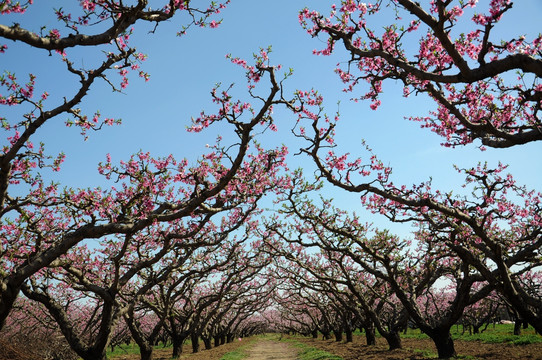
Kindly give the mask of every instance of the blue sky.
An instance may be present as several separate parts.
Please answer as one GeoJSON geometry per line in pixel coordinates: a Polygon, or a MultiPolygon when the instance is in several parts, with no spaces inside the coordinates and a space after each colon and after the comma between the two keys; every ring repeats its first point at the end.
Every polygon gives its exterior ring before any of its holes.
{"type": "MultiPolygon", "coordinates": [[[[437,188],[447,191],[459,188],[462,178],[456,175],[452,165],[471,167],[483,160],[495,165],[499,160],[510,165],[509,169],[519,183],[540,190],[542,183],[542,166],[540,144],[529,144],[511,149],[479,151],[475,146],[453,149],[441,147],[439,137],[402,118],[411,115],[426,115],[428,110],[434,108],[430,101],[423,97],[402,98],[400,87],[386,86],[382,107],[377,111],[370,110],[368,104],[349,102],[351,95],[340,92],[343,86],[333,70],[338,62],[348,59],[342,52],[328,57],[312,56],[312,49],[323,47],[325,39],[312,39],[298,24],[297,12],[305,6],[314,7],[326,14],[332,1],[274,0],[233,0],[220,16],[224,22],[216,29],[191,28],[187,35],[180,38],[175,35],[181,26],[183,18],[177,18],[159,26],[155,34],[148,34],[149,25],[138,26],[132,40],[140,51],[150,56],[141,67],[152,75],[148,84],[133,75],[124,94],[114,93],[102,83],[92,88],[82,107],[89,113],[99,109],[103,116],[123,118],[123,125],[103,130],[84,141],[76,129],[67,129],[63,124],[67,117],[61,117],[39,131],[37,137],[45,142],[49,154],[63,151],[68,155],[59,179],[66,185],[83,187],[108,186],[96,171],[97,163],[104,160],[107,153],[111,153],[114,162],[124,160],[140,149],[160,157],[172,153],[178,158],[194,158],[205,151],[205,144],[212,143],[219,128],[204,134],[187,134],[184,127],[202,110],[213,111],[209,93],[215,83],[220,82],[225,86],[236,82],[236,93],[247,99],[243,71],[225,58],[228,53],[248,60],[261,47],[273,46],[272,63],[294,68],[294,75],[287,83],[287,90],[317,88],[324,96],[328,115],[335,112],[340,101],[341,124],[338,130],[339,136],[348,146],[349,151],[355,152],[363,138],[385,164],[393,166],[394,183],[410,185],[432,178],[437,188]]],[[[68,76],[57,55],[48,56],[47,52],[11,42],[1,41],[9,46],[6,53],[0,55],[1,68],[15,72],[22,80],[29,71],[37,75],[37,87],[50,92],[50,107],[73,93],[75,77],[68,76]]],[[[518,0],[494,34],[509,37],[524,34],[532,38],[540,31],[539,20],[542,13],[542,3],[538,0],[518,0]]],[[[41,24],[57,27],[52,9],[67,5],[65,1],[37,1],[24,16],[3,16],[1,23],[8,25],[16,21],[37,32],[41,24]]],[[[286,112],[277,111],[275,116],[280,132],[274,135],[267,133],[264,141],[269,144],[292,143],[289,128],[294,118],[286,112]]],[[[326,196],[337,198],[341,206],[359,210],[358,196],[327,189],[326,196]]],[[[99,58],[94,55],[97,49],[68,51],[68,56],[90,68],[99,58]]],[[[304,166],[306,174],[311,174],[313,170],[306,158],[291,158],[291,167],[304,166]]],[[[1,108],[2,116],[16,120],[16,109],[1,108]]],[[[489,0],[480,0],[479,5],[484,11],[489,0]]],[[[389,225],[381,218],[374,218],[384,228],[389,225]]],[[[291,147],[292,154],[298,149],[291,147]]]]}

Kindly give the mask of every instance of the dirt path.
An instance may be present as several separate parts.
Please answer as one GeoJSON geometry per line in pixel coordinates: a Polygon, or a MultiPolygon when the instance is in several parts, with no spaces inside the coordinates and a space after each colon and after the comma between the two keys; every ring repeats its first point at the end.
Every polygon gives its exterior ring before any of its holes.
{"type": "Polygon", "coordinates": [[[298,352],[293,346],[287,343],[270,340],[259,340],[251,347],[246,349],[245,351],[248,355],[247,360],[295,360],[298,352]]]}

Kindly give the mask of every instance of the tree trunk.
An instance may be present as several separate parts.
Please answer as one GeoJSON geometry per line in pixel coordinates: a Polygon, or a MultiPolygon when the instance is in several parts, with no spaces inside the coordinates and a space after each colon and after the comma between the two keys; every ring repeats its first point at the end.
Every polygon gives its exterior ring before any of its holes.
{"type": "Polygon", "coordinates": [[[350,328],[346,330],[346,340],[347,344],[349,342],[353,342],[353,333],[352,328],[351,330],[350,328]]]}
{"type": "Polygon", "coordinates": [[[20,287],[13,286],[13,284],[8,281],[0,282],[0,331],[5,324],[5,322],[9,315],[13,307],[13,305],[19,294],[21,290],[20,287]]]}
{"type": "Polygon", "coordinates": [[[214,335],[214,346],[216,347],[220,346],[220,335],[216,335],[215,337],[214,335]]]}
{"type": "Polygon", "coordinates": [[[140,351],[140,356],[141,360],[153,360],[153,346],[156,338],[161,327],[161,323],[155,326],[153,330],[153,334],[149,337],[143,334],[140,328],[140,324],[135,321],[133,309],[125,315],[125,321],[132,336],[132,337],[138,346],[140,351]]]}
{"type": "Polygon", "coordinates": [[[319,330],[316,329],[312,330],[312,337],[313,339],[317,339],[318,335],[318,331],[319,330]]]}
{"type": "Polygon", "coordinates": [[[334,335],[337,342],[341,342],[343,338],[343,332],[340,330],[333,330],[334,335]]]}
{"type": "Polygon", "coordinates": [[[195,353],[199,352],[199,336],[196,334],[191,334],[192,349],[193,353],[195,353]]]}
{"type": "Polygon", "coordinates": [[[183,351],[183,345],[185,338],[183,337],[175,336],[173,337],[172,338],[173,352],[172,357],[175,358],[179,358],[181,355],[183,351]]]}
{"type": "Polygon", "coordinates": [[[402,344],[399,332],[397,331],[391,331],[385,336],[384,336],[388,344],[390,350],[398,349],[402,348],[402,344]]]}
{"type": "Polygon", "coordinates": [[[346,342],[353,342],[353,333],[351,321],[347,320],[343,320],[343,328],[344,332],[346,335],[346,342]]]}
{"type": "Polygon", "coordinates": [[[514,324],[514,335],[521,335],[521,326],[523,321],[521,319],[517,319],[514,324]]]}
{"type": "Polygon", "coordinates": [[[106,353],[106,348],[101,351],[93,349],[92,350],[88,350],[83,354],[77,354],[84,360],[107,360],[106,353]]]}
{"type": "Polygon", "coordinates": [[[224,345],[226,342],[226,335],[224,334],[223,333],[220,337],[220,345],[224,345]]]}
{"type": "Polygon", "coordinates": [[[366,334],[366,341],[368,346],[376,345],[376,339],[375,332],[375,328],[373,323],[371,323],[364,327],[366,334]]]}
{"type": "Polygon", "coordinates": [[[208,350],[212,349],[212,345],[211,338],[210,336],[203,336],[201,337],[204,343],[205,349],[208,350]]]}
{"type": "Polygon", "coordinates": [[[152,360],[153,358],[153,350],[152,346],[150,347],[140,347],[140,359],[143,360],[152,360]]]}
{"type": "Polygon", "coordinates": [[[450,334],[449,330],[436,330],[428,334],[432,339],[437,349],[439,359],[448,359],[455,356],[456,353],[453,340],[450,334]]]}

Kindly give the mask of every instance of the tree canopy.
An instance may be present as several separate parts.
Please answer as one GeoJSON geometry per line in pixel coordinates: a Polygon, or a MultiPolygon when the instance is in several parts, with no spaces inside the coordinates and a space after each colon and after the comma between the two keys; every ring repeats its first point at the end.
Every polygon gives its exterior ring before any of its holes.
{"type": "Polygon", "coordinates": [[[152,345],[160,339],[174,343],[174,356],[179,356],[185,339],[191,338],[195,353],[201,338],[206,348],[257,332],[292,331],[351,339],[354,328],[364,328],[370,345],[377,330],[388,342],[390,349],[401,347],[400,330],[412,322],[432,339],[441,359],[456,355],[450,328],[461,321],[479,327],[502,308],[542,333],[541,253],[542,239],[542,196],[538,181],[542,168],[536,157],[542,134],[541,113],[542,35],[527,24],[528,33],[515,33],[501,24],[521,16],[512,0],[473,1],[435,0],[430,1],[380,0],[370,3],[348,0],[314,9],[312,3],[289,14],[285,4],[274,20],[262,10],[253,16],[249,2],[133,1],[86,0],[70,4],[38,4],[0,0],[0,56],[6,59],[0,79],[0,118],[4,135],[0,157],[0,337],[30,336],[29,327],[21,322],[21,313],[28,313],[42,337],[63,338],[58,351],[85,359],[106,359],[106,348],[133,338],[140,348],[142,359],[152,359],[152,345]],[[228,37],[229,8],[246,8],[235,38],[228,37]],[[263,42],[264,33],[277,30],[277,44],[246,50],[250,35],[263,42]],[[277,29],[288,14],[299,32],[277,29]],[[185,113],[207,95],[207,110],[185,113]],[[409,148],[430,153],[421,164],[409,148]],[[242,28],[248,20],[274,27],[242,28]],[[456,170],[454,175],[441,175],[441,165],[456,170]],[[208,56],[224,47],[231,47],[218,58],[208,56]],[[304,47],[313,49],[295,58],[304,47]],[[202,91],[209,76],[214,80],[202,91]]]}

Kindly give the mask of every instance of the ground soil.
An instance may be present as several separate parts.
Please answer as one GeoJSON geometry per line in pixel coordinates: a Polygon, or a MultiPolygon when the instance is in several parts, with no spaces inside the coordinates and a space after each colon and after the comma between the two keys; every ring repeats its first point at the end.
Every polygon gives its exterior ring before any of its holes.
{"type": "MultiPolygon", "coordinates": [[[[384,339],[378,337],[376,346],[366,346],[364,337],[355,335],[353,343],[336,342],[332,340],[315,339],[303,337],[290,337],[284,336],[283,339],[294,339],[307,345],[325,350],[333,354],[341,356],[345,360],[421,360],[436,359],[436,351],[431,340],[407,339],[402,339],[403,349],[389,351],[384,339]]],[[[255,337],[219,346],[210,350],[202,350],[197,354],[186,353],[180,359],[187,360],[218,360],[226,353],[243,346],[244,352],[249,354],[248,360],[294,360],[298,351],[290,342],[276,341],[255,337]]],[[[532,360],[542,360],[542,344],[517,345],[505,344],[487,344],[474,341],[470,342],[455,340],[455,347],[460,359],[502,360],[500,359],[513,360],[527,359],[532,360]]],[[[171,349],[157,349],[154,353],[154,360],[171,360],[171,349]]],[[[138,360],[140,356],[134,355],[111,358],[111,360],[138,360]]],[[[185,345],[185,351],[191,351],[189,347],[185,345]]]]}

